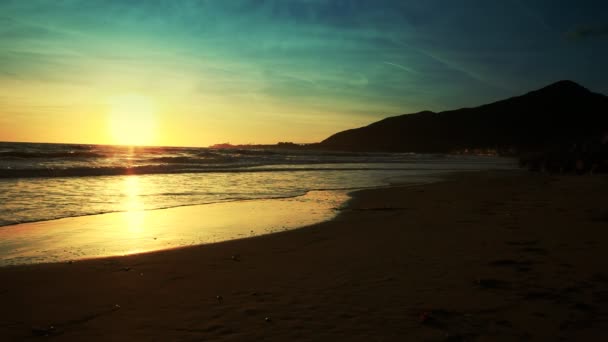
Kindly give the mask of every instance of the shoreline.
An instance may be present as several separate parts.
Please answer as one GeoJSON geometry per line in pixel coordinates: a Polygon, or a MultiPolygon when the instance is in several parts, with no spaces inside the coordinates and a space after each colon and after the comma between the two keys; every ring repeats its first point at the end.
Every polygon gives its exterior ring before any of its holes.
{"type": "Polygon", "coordinates": [[[323,173],[307,171],[279,174],[270,172],[261,178],[237,177],[235,182],[245,182],[245,187],[241,189],[229,181],[232,177],[226,177],[219,174],[211,178],[204,177],[200,174],[176,175],[144,175],[109,177],[94,177],[86,179],[65,178],[61,179],[50,178],[24,183],[27,191],[20,192],[14,181],[0,181],[0,200],[4,201],[5,206],[0,210],[0,227],[7,227],[19,224],[40,222],[71,217],[91,216],[125,211],[167,209],[187,206],[236,202],[248,200],[261,200],[299,197],[310,191],[321,190],[350,190],[388,184],[395,178],[407,183],[425,181],[436,174],[446,172],[441,170],[429,171],[422,174],[415,171],[376,171],[367,172],[351,171],[323,173]],[[56,188],[62,189],[55,194],[47,192],[47,188],[56,188]],[[276,185],[276,189],[266,188],[269,182],[276,185]],[[92,197],[98,200],[88,203],[92,197]],[[58,206],[51,205],[58,200],[58,206]],[[202,191],[191,190],[200,188],[202,191]]]}
{"type": "Polygon", "coordinates": [[[282,198],[245,200],[176,207],[163,209],[127,211],[65,218],[14,225],[5,230],[0,230],[0,252],[3,257],[0,261],[0,267],[34,264],[45,264],[57,262],[75,262],[100,258],[132,255],[157,252],[192,246],[199,246],[240,239],[244,239],[284,231],[296,229],[330,220],[338,214],[337,210],[350,199],[346,191],[335,191],[309,191],[305,195],[282,198]]]}
{"type": "Polygon", "coordinates": [[[270,234],[277,232],[302,228],[334,219],[352,198],[351,194],[363,190],[390,188],[394,186],[416,186],[444,181],[449,173],[421,176],[392,184],[388,182],[382,185],[354,188],[324,189],[311,189],[300,195],[247,199],[239,199],[162,208],[120,211],[58,218],[49,220],[26,222],[0,227],[0,267],[61,262],[72,262],[91,259],[155,252],[185,247],[209,244],[270,234]],[[253,219],[244,219],[245,212],[259,212],[266,213],[253,219]],[[277,215],[277,211],[290,211],[290,215],[277,215]],[[169,227],[174,221],[179,229],[169,227]],[[196,216],[202,217],[203,221],[199,222],[196,216]],[[230,215],[233,211],[242,215],[230,215]],[[259,220],[264,223],[251,223],[259,220]]]}
{"type": "MultiPolygon", "coordinates": [[[[462,171],[458,170],[444,173],[443,175],[419,177],[422,178],[435,179],[434,181],[416,182],[404,182],[388,183],[384,185],[361,187],[329,188],[330,189],[316,188],[307,190],[301,194],[271,197],[257,198],[244,198],[230,199],[208,202],[192,204],[186,204],[164,207],[144,209],[140,211],[148,211],[163,210],[186,207],[195,207],[208,205],[227,204],[242,202],[255,201],[278,200],[292,199],[305,196],[311,192],[345,192],[348,194],[362,190],[379,189],[388,188],[398,186],[415,186],[433,183],[443,181],[445,177],[449,177],[450,174],[464,172],[476,172],[480,170],[466,170],[462,171]]],[[[114,211],[101,212],[71,216],[60,217],[6,224],[0,224],[0,229],[7,227],[14,227],[29,224],[33,224],[51,221],[101,215],[121,213],[127,212],[128,210],[114,211]]]]}
{"type": "Polygon", "coordinates": [[[553,176],[515,171],[482,172],[453,174],[445,181],[417,186],[359,190],[335,219],[299,229],[244,239],[127,256],[62,263],[26,265],[0,268],[0,296],[5,308],[0,313],[0,334],[13,341],[47,335],[60,340],[173,340],[206,339],[231,341],[248,340],[429,340],[434,341],[453,340],[598,340],[608,333],[608,274],[605,270],[608,213],[603,206],[608,187],[608,177],[553,176]]]}

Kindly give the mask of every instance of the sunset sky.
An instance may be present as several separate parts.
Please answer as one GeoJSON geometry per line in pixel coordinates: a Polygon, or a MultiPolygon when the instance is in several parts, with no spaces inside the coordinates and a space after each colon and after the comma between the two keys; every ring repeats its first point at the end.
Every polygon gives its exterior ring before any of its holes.
{"type": "Polygon", "coordinates": [[[184,1],[0,0],[0,141],[24,141],[202,146],[218,143],[274,143],[278,141],[317,142],[340,130],[365,125],[383,117],[428,109],[436,111],[480,104],[523,93],[561,79],[571,79],[597,92],[608,93],[608,1],[444,1],[266,0],[184,1]]]}

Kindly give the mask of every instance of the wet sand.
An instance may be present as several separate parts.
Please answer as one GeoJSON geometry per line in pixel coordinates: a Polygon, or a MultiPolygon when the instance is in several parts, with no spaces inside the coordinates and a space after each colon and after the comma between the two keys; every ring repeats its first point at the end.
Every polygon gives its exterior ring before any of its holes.
{"type": "Polygon", "coordinates": [[[0,267],[24,264],[62,262],[104,257],[134,254],[245,238],[303,227],[332,219],[339,213],[337,209],[350,198],[345,190],[334,191],[311,191],[301,196],[271,199],[245,200],[151,210],[131,210],[120,212],[66,218],[0,227],[0,267]]]}
{"type": "Polygon", "coordinates": [[[456,174],[444,182],[419,186],[358,191],[348,207],[334,220],[301,229],[246,239],[146,254],[64,263],[0,268],[0,335],[6,340],[137,341],[175,341],[188,340],[239,341],[339,340],[358,341],[509,341],[604,340],[608,329],[608,208],[608,176],[559,177],[515,171],[456,174]]]}

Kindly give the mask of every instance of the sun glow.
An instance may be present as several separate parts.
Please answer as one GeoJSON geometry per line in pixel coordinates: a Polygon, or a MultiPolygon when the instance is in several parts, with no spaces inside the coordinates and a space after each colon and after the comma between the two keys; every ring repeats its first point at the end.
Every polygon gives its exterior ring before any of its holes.
{"type": "Polygon", "coordinates": [[[148,97],[136,94],[131,94],[112,97],[108,101],[109,106],[108,115],[108,125],[109,133],[113,143],[119,145],[154,145],[156,137],[155,131],[156,127],[156,121],[157,107],[153,100],[148,97]]]}

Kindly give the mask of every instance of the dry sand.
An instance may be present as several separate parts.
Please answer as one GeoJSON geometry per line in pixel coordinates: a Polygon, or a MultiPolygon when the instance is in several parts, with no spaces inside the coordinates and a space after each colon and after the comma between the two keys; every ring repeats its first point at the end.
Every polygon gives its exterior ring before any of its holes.
{"type": "Polygon", "coordinates": [[[338,219],[302,229],[254,238],[148,254],[56,264],[0,268],[0,336],[1,340],[142,341],[212,340],[217,341],[289,341],[293,340],[404,341],[603,341],[608,330],[608,201],[608,180],[607,176],[559,177],[519,172],[483,172],[455,175],[444,182],[429,185],[360,191],[338,219]]]}

